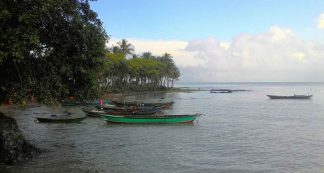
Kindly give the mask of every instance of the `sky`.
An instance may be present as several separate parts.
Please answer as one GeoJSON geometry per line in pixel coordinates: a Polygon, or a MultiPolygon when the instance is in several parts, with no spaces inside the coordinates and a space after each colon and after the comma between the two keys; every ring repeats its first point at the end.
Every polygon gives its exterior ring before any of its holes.
{"type": "Polygon", "coordinates": [[[112,45],[125,37],[134,47],[137,54],[149,51],[156,55],[161,55],[166,52],[171,54],[181,73],[180,81],[185,82],[324,82],[324,1],[319,0],[198,0],[100,0],[89,3],[103,23],[103,27],[111,38],[108,44],[112,45]]]}

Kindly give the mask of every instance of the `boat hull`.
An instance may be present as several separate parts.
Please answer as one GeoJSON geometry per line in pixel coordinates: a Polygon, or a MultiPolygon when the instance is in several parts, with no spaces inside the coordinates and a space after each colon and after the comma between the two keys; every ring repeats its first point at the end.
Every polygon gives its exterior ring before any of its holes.
{"type": "Polygon", "coordinates": [[[152,115],[156,113],[158,111],[107,111],[106,114],[113,115],[152,115]]]}
{"type": "Polygon", "coordinates": [[[86,114],[87,116],[94,117],[100,117],[107,112],[104,111],[98,110],[92,110],[82,109],[86,114]]]}
{"type": "Polygon", "coordinates": [[[271,99],[309,99],[313,96],[311,95],[300,95],[286,96],[269,95],[266,95],[271,99]]]}
{"type": "MultiPolygon", "coordinates": [[[[153,107],[120,107],[118,106],[114,107],[110,107],[104,106],[106,107],[102,107],[105,111],[117,111],[132,112],[136,111],[137,112],[156,112],[160,110],[159,108],[153,107]]],[[[102,108],[100,107],[97,108],[100,109],[102,108]]]]}
{"type": "Polygon", "coordinates": [[[79,122],[85,119],[86,117],[85,115],[84,117],[72,118],[43,118],[39,117],[35,118],[40,122],[49,123],[72,123],[79,122]]]}
{"type": "Polygon", "coordinates": [[[170,108],[173,104],[173,102],[168,102],[148,103],[142,102],[144,103],[136,102],[126,102],[110,101],[114,104],[118,106],[137,106],[152,107],[158,107],[164,109],[170,108]]]}
{"type": "Polygon", "coordinates": [[[154,116],[138,116],[134,115],[130,116],[126,116],[108,115],[104,115],[104,117],[105,121],[115,123],[127,123],[131,124],[140,123],[164,123],[191,123],[200,115],[196,114],[193,114],[195,115],[174,115],[158,116],[152,115],[154,116]]]}

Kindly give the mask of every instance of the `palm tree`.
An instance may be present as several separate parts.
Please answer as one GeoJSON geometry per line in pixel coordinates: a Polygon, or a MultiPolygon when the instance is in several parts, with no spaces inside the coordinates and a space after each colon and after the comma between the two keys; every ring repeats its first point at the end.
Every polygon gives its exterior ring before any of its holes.
{"type": "Polygon", "coordinates": [[[166,52],[162,55],[162,58],[169,59],[173,58],[172,57],[171,54],[170,54],[166,52]]]}
{"type": "Polygon", "coordinates": [[[133,48],[132,44],[128,43],[128,41],[126,39],[122,39],[122,41],[117,43],[119,46],[121,50],[121,51],[124,55],[131,54],[134,52],[134,48],[133,48]]]}
{"type": "Polygon", "coordinates": [[[151,52],[144,52],[142,55],[143,58],[149,59],[154,57],[151,52]]]}
{"type": "Polygon", "coordinates": [[[114,46],[111,48],[111,52],[117,54],[118,53],[122,53],[122,51],[120,47],[118,46],[114,46]]]}

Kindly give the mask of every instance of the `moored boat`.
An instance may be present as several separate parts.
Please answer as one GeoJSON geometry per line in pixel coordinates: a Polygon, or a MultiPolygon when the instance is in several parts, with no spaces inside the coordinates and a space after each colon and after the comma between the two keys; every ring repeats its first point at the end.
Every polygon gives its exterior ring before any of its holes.
{"type": "Polygon", "coordinates": [[[100,117],[107,112],[103,110],[95,110],[83,109],[81,110],[87,114],[87,116],[94,117],[100,117]]]}
{"type": "Polygon", "coordinates": [[[211,88],[210,93],[233,93],[233,90],[227,89],[212,89],[211,88]]]}
{"type": "Polygon", "coordinates": [[[130,106],[126,107],[116,106],[106,106],[100,107],[100,106],[97,108],[101,109],[101,108],[107,111],[109,110],[118,111],[132,112],[135,111],[158,111],[161,109],[157,107],[150,107],[144,106],[146,107],[136,106],[130,106]]]}
{"type": "Polygon", "coordinates": [[[85,102],[77,101],[61,101],[61,105],[64,106],[80,106],[93,105],[94,103],[89,101],[85,102]]]}
{"type": "Polygon", "coordinates": [[[153,103],[145,102],[123,102],[115,101],[111,100],[111,102],[117,106],[134,106],[151,107],[157,107],[161,108],[165,109],[163,108],[168,108],[172,106],[174,102],[173,101],[169,102],[157,102],[153,103]]]}
{"type": "Polygon", "coordinates": [[[266,95],[271,99],[309,99],[314,95],[300,95],[286,96],[271,95],[266,95]]]}
{"type": "Polygon", "coordinates": [[[192,123],[196,118],[200,116],[200,114],[179,115],[112,115],[106,114],[108,115],[104,115],[104,117],[105,121],[115,123],[127,123],[131,124],[138,123],[183,123],[192,123]]]}
{"type": "Polygon", "coordinates": [[[82,109],[88,116],[95,117],[100,117],[104,115],[104,114],[119,115],[152,115],[156,113],[158,111],[156,110],[151,110],[146,111],[140,110],[127,110],[129,111],[121,110],[92,110],[82,109]]]}
{"type": "Polygon", "coordinates": [[[46,118],[42,117],[36,117],[36,118],[39,122],[52,123],[70,123],[79,122],[85,119],[87,117],[85,116],[81,117],[50,117],[46,118]]]}
{"type": "Polygon", "coordinates": [[[106,114],[115,115],[152,115],[156,113],[158,111],[119,111],[110,110],[106,111],[106,114]]]}

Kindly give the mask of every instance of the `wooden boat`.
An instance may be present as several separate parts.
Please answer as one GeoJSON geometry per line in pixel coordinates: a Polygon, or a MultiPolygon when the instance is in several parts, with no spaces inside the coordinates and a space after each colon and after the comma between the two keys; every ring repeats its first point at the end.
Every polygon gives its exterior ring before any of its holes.
{"type": "Polygon", "coordinates": [[[116,115],[152,115],[156,113],[157,111],[152,110],[154,111],[119,111],[109,110],[105,112],[107,113],[105,114],[116,115]]]}
{"type": "Polygon", "coordinates": [[[100,106],[97,108],[101,109],[101,108],[107,111],[109,110],[116,111],[123,111],[127,112],[140,111],[144,112],[145,111],[159,111],[160,109],[161,108],[153,107],[148,107],[132,106],[128,107],[112,106],[106,106],[100,107],[100,106]]]}
{"type": "Polygon", "coordinates": [[[53,116],[47,118],[41,117],[36,117],[36,118],[39,122],[52,123],[72,123],[79,122],[85,119],[86,117],[87,116],[79,117],[64,116],[60,116],[54,115],[56,116],[51,115],[53,116]]]}
{"type": "Polygon", "coordinates": [[[119,115],[152,115],[156,113],[158,111],[127,111],[121,110],[123,111],[113,110],[92,110],[82,109],[88,116],[95,117],[100,117],[104,115],[104,114],[119,115]]]}
{"type": "Polygon", "coordinates": [[[227,93],[240,92],[249,91],[251,90],[241,89],[212,89],[211,88],[210,93],[227,93]]]}
{"type": "Polygon", "coordinates": [[[94,117],[100,117],[107,112],[103,110],[95,110],[83,109],[81,110],[87,114],[87,116],[94,117]]]}
{"type": "Polygon", "coordinates": [[[314,95],[300,95],[286,96],[271,95],[266,95],[271,99],[309,99],[314,95]]]}
{"type": "Polygon", "coordinates": [[[227,89],[212,89],[211,88],[210,93],[233,93],[233,90],[227,89]]]}
{"type": "Polygon", "coordinates": [[[174,102],[173,101],[169,102],[158,102],[154,103],[140,102],[123,102],[115,101],[111,100],[111,102],[117,106],[136,106],[149,107],[153,107],[168,108],[172,106],[174,102]]]}
{"type": "Polygon", "coordinates": [[[112,115],[106,114],[108,115],[104,115],[104,117],[105,121],[113,123],[128,123],[132,124],[137,123],[192,123],[196,118],[200,116],[200,114],[180,115],[112,115]]]}
{"type": "Polygon", "coordinates": [[[82,106],[89,105],[93,105],[94,103],[89,101],[87,102],[73,101],[62,101],[61,104],[63,106],[82,106]]]}

